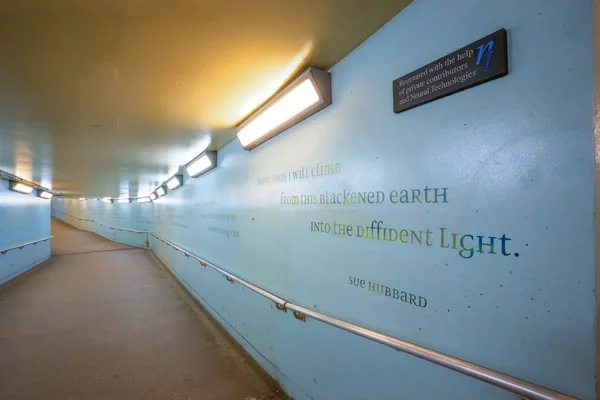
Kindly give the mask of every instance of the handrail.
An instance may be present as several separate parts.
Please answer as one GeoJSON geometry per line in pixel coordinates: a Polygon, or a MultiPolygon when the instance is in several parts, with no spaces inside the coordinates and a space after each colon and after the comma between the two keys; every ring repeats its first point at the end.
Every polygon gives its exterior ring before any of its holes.
{"type": "MultiPolygon", "coordinates": [[[[277,308],[282,311],[291,310],[296,319],[304,321],[307,316],[327,324],[428,361],[509,391],[527,400],[577,400],[576,398],[524,380],[472,363],[420,346],[323,314],[291,303],[199,257],[168,240],[152,232],[118,228],[111,228],[141,234],[149,234],[176,250],[181,252],[186,256],[199,261],[202,266],[209,267],[225,276],[229,282],[237,282],[275,303],[277,308]]],[[[83,219],[60,210],[54,209],[77,219],[83,219]]],[[[96,221],[88,220],[94,222],[104,225],[96,221]]]]}
{"type": "Polygon", "coordinates": [[[176,250],[181,252],[188,257],[192,258],[200,262],[201,265],[205,267],[209,267],[225,276],[231,282],[237,282],[257,293],[276,303],[277,308],[284,311],[287,301],[279,297],[274,295],[267,291],[239,277],[220,268],[206,260],[199,257],[152,232],[147,232],[156,238],[172,247],[176,250]]]}
{"type": "Polygon", "coordinates": [[[10,251],[18,249],[23,249],[23,248],[31,245],[35,245],[40,242],[44,242],[53,238],[53,236],[49,236],[49,237],[21,244],[1,250],[0,251],[0,255],[3,255],[10,251]]]}
{"type": "Polygon", "coordinates": [[[526,399],[537,400],[577,400],[572,397],[524,380],[472,363],[420,346],[385,335],[311,310],[287,302],[286,307],[291,310],[344,330],[366,338],[439,365],[491,384],[519,395],[526,399]]]}
{"type": "Polygon", "coordinates": [[[106,227],[112,230],[127,231],[127,232],[152,234],[152,232],[146,231],[136,230],[124,228],[120,228],[112,227],[103,223],[90,219],[85,218],[81,218],[72,214],[66,212],[53,207],[51,208],[56,211],[57,211],[76,219],[87,222],[93,222],[106,227]]]}

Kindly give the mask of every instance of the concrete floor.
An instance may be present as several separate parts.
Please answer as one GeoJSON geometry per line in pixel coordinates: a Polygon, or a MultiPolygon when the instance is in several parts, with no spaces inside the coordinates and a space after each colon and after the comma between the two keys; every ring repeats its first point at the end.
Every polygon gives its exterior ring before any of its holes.
{"type": "Polygon", "coordinates": [[[57,219],[53,218],[51,222],[51,234],[55,237],[52,241],[52,255],[60,255],[78,253],[83,253],[95,251],[102,251],[124,249],[132,248],[130,246],[111,241],[93,233],[79,230],[70,225],[63,222],[57,219]]]}
{"type": "Polygon", "coordinates": [[[34,270],[0,287],[0,399],[61,399],[108,399],[112,400],[147,399],[210,399],[237,400],[284,399],[276,385],[222,329],[164,272],[149,251],[112,243],[96,235],[80,231],[58,221],[52,221],[53,253],[70,255],[56,255],[34,270]]]}

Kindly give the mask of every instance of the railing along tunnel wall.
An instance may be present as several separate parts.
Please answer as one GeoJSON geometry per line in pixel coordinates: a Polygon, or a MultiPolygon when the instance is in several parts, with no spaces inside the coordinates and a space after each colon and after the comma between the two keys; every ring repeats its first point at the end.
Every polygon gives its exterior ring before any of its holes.
{"type": "Polygon", "coordinates": [[[141,204],[137,203],[125,204],[108,204],[95,200],[81,201],[77,199],[67,199],[63,200],[55,200],[52,215],[80,229],[96,233],[108,239],[118,242],[138,247],[149,247],[149,237],[128,231],[153,231],[153,209],[151,204],[141,204]],[[68,213],[60,212],[69,209],[68,213]]]}
{"type": "Polygon", "coordinates": [[[51,253],[50,238],[50,220],[51,208],[50,201],[38,197],[34,194],[24,195],[9,190],[7,181],[0,180],[0,285],[14,278],[38,265],[49,258],[51,253]]]}
{"type": "MultiPolygon", "coordinates": [[[[590,2],[507,1],[503,2],[458,1],[422,0],[413,3],[332,69],[333,105],[252,151],[244,151],[236,140],[219,151],[217,168],[197,179],[186,178],[183,186],[153,203],[122,205],[100,203],[83,205],[77,200],[53,199],[54,208],[113,227],[149,231],[306,310],[321,313],[582,399],[594,399],[594,335],[593,148],[592,56],[590,2]],[[502,27],[508,31],[509,75],[397,115],[393,113],[391,81],[502,27]]],[[[275,303],[202,267],[197,261],[150,235],[149,246],[222,324],[295,399],[515,399],[510,392],[321,323],[308,316],[305,323],[278,310],[275,303]]],[[[144,246],[143,236],[130,243],[144,246]]]]}

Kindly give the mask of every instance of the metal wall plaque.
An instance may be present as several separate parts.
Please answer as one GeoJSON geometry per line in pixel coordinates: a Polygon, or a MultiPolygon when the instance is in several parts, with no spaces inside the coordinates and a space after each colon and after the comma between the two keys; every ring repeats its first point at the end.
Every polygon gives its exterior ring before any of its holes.
{"type": "Polygon", "coordinates": [[[507,32],[504,28],[493,33],[393,81],[393,90],[394,112],[399,113],[452,94],[506,75],[508,75],[507,32]]]}

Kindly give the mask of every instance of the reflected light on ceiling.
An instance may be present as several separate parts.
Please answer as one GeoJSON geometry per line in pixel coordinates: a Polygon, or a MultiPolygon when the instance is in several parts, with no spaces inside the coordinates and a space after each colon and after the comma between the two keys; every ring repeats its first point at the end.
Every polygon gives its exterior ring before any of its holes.
{"type": "MultiPolygon", "coordinates": [[[[313,41],[306,41],[296,55],[286,64],[277,69],[278,73],[270,75],[261,79],[261,77],[252,76],[248,81],[253,82],[252,86],[243,91],[251,96],[240,104],[237,99],[231,99],[229,108],[233,114],[230,119],[229,124],[236,124],[245,118],[278,91],[291,77],[295,75],[298,71],[305,63],[313,48],[313,41]],[[241,107],[235,107],[236,103],[241,107]]],[[[240,93],[235,91],[235,96],[239,99],[240,93]]]]}
{"type": "MultiPolygon", "coordinates": [[[[14,173],[17,176],[30,181],[33,180],[33,166],[31,154],[32,152],[32,147],[28,140],[24,139],[25,141],[17,140],[13,145],[13,150],[15,158],[14,173]]],[[[24,138],[26,138],[28,137],[26,133],[24,133],[24,138]]]]}
{"type": "Polygon", "coordinates": [[[52,189],[53,182],[52,177],[52,172],[49,166],[41,166],[42,169],[40,181],[40,185],[50,189],[51,191],[52,189]]]}
{"type": "Polygon", "coordinates": [[[124,198],[127,196],[129,196],[130,192],[131,185],[130,181],[126,179],[127,180],[121,180],[120,184],[119,185],[119,198],[124,198]]]}
{"type": "MultiPolygon", "coordinates": [[[[178,164],[183,160],[187,160],[191,159],[199,154],[201,154],[208,149],[211,144],[211,138],[210,131],[208,131],[201,136],[195,139],[193,143],[186,149],[186,153],[184,158],[180,158],[174,162],[178,164]]],[[[179,171],[173,171],[175,173],[179,171]]]]}
{"type": "Polygon", "coordinates": [[[160,177],[154,176],[153,178],[163,179],[161,180],[169,179],[174,175],[179,174],[179,167],[183,161],[191,160],[199,154],[203,153],[211,146],[211,134],[218,135],[207,128],[205,130],[197,133],[197,135],[189,144],[182,148],[172,148],[165,152],[164,155],[165,163],[169,165],[169,169],[164,176],[160,177]]]}

